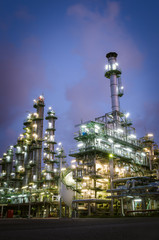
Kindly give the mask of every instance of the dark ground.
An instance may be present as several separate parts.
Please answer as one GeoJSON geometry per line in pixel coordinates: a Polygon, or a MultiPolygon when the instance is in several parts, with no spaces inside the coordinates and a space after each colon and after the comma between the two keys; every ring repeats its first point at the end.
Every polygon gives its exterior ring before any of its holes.
{"type": "Polygon", "coordinates": [[[28,240],[36,239],[41,240],[41,239],[54,240],[86,240],[84,239],[93,240],[131,240],[159,240],[159,217],[153,217],[141,218],[116,218],[94,219],[0,219],[0,240],[19,240],[19,239],[23,240],[27,239],[28,240]]]}

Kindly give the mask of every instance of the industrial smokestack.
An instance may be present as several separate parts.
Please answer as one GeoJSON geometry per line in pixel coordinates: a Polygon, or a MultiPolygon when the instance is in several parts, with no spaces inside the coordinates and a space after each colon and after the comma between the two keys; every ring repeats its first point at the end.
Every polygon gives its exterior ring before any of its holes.
{"type": "Polygon", "coordinates": [[[105,76],[110,79],[111,96],[112,112],[119,112],[120,110],[119,98],[118,85],[118,79],[120,76],[121,72],[118,68],[118,64],[116,60],[116,59],[118,55],[116,52],[109,52],[106,56],[108,59],[108,64],[106,66],[106,71],[105,76]]]}

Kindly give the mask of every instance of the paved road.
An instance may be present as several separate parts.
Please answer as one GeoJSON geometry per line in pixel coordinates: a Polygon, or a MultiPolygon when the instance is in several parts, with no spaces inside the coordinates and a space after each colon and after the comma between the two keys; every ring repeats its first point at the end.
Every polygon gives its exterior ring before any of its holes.
{"type": "Polygon", "coordinates": [[[0,240],[26,240],[30,240],[35,239],[41,240],[45,239],[50,240],[107,240],[159,240],[159,217],[149,218],[122,218],[90,219],[0,219],[0,240]]]}

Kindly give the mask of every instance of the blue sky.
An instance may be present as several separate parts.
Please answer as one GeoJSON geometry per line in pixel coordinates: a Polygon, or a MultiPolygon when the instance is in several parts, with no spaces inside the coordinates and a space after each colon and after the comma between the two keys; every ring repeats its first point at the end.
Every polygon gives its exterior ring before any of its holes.
{"type": "Polygon", "coordinates": [[[109,81],[104,76],[104,67],[107,61],[105,56],[108,51],[116,51],[118,55],[118,61],[122,70],[122,77],[125,90],[125,94],[121,101],[121,109],[130,112],[138,137],[140,137],[148,132],[154,132],[157,141],[159,142],[158,120],[159,116],[159,101],[158,92],[159,86],[158,75],[159,63],[158,59],[159,51],[159,25],[159,2],[155,0],[150,1],[134,0],[107,1],[103,0],[60,0],[56,1],[46,0],[1,0],[0,5],[0,73],[1,77],[0,100],[0,152],[4,152],[8,145],[16,143],[16,139],[22,131],[22,124],[27,115],[27,111],[33,111],[32,100],[43,93],[45,98],[46,108],[52,106],[58,116],[56,136],[57,141],[62,141],[67,154],[75,143],[73,139],[74,125],[82,120],[86,121],[105,114],[107,112],[111,111],[109,81]]]}

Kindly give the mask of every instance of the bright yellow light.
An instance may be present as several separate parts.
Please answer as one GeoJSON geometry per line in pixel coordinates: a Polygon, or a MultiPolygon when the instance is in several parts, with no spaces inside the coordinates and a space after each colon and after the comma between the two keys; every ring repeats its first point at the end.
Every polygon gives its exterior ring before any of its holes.
{"type": "Polygon", "coordinates": [[[97,171],[98,169],[102,169],[102,165],[98,163],[96,163],[96,167],[97,171]]]}
{"type": "Polygon", "coordinates": [[[155,136],[151,133],[147,134],[148,137],[152,137],[155,136]]]}
{"type": "Polygon", "coordinates": [[[87,177],[83,177],[84,180],[89,180],[91,178],[87,177]]]}
{"type": "Polygon", "coordinates": [[[89,190],[85,189],[80,190],[83,192],[87,192],[89,190]]]}
{"type": "Polygon", "coordinates": [[[113,154],[109,154],[109,158],[113,158],[113,154]]]}
{"type": "Polygon", "coordinates": [[[102,179],[106,182],[108,182],[108,179],[102,179]]]}
{"type": "Polygon", "coordinates": [[[70,166],[74,169],[77,167],[74,165],[70,166]]]}
{"type": "Polygon", "coordinates": [[[62,171],[66,170],[66,168],[61,168],[61,172],[62,171]]]}
{"type": "Polygon", "coordinates": [[[76,162],[76,159],[72,159],[74,160],[71,160],[71,164],[72,163],[76,162]]]}

